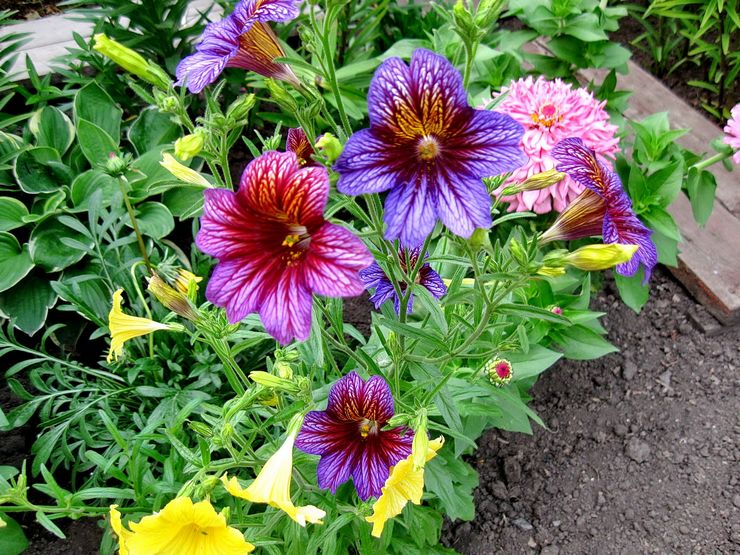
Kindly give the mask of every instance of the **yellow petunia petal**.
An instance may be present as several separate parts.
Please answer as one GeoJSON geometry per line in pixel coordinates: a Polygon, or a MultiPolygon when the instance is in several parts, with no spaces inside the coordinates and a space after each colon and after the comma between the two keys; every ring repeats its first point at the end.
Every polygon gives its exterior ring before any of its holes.
{"type": "Polygon", "coordinates": [[[141,336],[146,335],[155,331],[170,329],[168,325],[157,322],[146,318],[142,318],[125,314],[122,309],[122,289],[119,289],[114,292],[113,297],[112,308],[109,314],[109,328],[111,336],[111,343],[107,361],[117,360],[122,355],[124,343],[129,340],[141,336]]]}
{"type": "MultiPolygon", "coordinates": [[[[415,504],[420,504],[423,493],[424,479],[423,481],[424,468],[414,469],[412,454],[391,468],[391,472],[382,490],[382,494],[373,505],[373,514],[365,519],[374,525],[371,534],[375,537],[380,537],[387,521],[401,513],[403,509],[409,501],[415,504]]],[[[427,462],[436,456],[437,452],[442,446],[445,438],[440,437],[429,442],[426,458],[427,462]]]]}

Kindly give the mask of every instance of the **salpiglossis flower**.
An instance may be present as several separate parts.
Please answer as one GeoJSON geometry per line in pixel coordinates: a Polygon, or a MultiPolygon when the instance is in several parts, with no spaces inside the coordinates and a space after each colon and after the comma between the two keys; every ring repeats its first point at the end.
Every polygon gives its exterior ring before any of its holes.
{"type": "Polygon", "coordinates": [[[119,540],[119,555],[182,555],[186,554],[219,555],[244,555],[254,551],[255,546],[246,541],[242,533],[236,529],[228,526],[223,513],[217,513],[209,501],[194,502],[188,497],[177,497],[171,501],[159,512],[141,519],[138,523],[130,521],[128,530],[123,524],[116,504],[110,507],[110,523],[119,540]]]}
{"type": "Polygon", "coordinates": [[[292,519],[304,528],[307,523],[323,524],[321,520],[325,515],[325,511],[311,505],[295,507],[290,496],[290,488],[292,472],[292,452],[297,432],[291,432],[283,444],[268,460],[256,478],[249,487],[243,489],[235,476],[230,479],[224,474],[221,479],[228,492],[233,496],[245,499],[254,503],[266,503],[285,512],[292,519]]]}
{"type": "Polygon", "coordinates": [[[648,280],[654,267],[657,263],[657,250],[651,238],[652,232],[638,219],[633,210],[631,200],[623,188],[618,176],[598,158],[593,150],[586,147],[580,138],[570,138],[562,141],[553,149],[552,155],[558,162],[557,170],[568,174],[571,178],[583,185],[585,189],[573,203],[562,212],[551,227],[540,238],[541,243],[556,240],[569,240],[601,234],[605,244],[617,243],[623,245],[638,245],[637,250],[629,261],[616,266],[616,271],[623,276],[633,276],[641,264],[644,269],[644,283],[648,280]]]}
{"type": "MultiPolygon", "coordinates": [[[[377,310],[386,300],[393,299],[395,311],[400,314],[400,300],[391,280],[375,261],[371,266],[361,271],[360,276],[368,289],[375,289],[374,293],[369,300],[374,303],[377,310]]],[[[426,288],[437,300],[447,293],[447,287],[438,273],[433,270],[429,263],[424,263],[419,270],[415,282],[426,288]]],[[[410,271],[417,263],[421,248],[411,249],[401,248],[398,253],[401,266],[404,271],[410,271]]],[[[411,313],[413,309],[413,295],[410,296],[406,312],[411,313]]],[[[408,286],[404,281],[398,284],[401,291],[404,294],[408,286]]]]}
{"type": "Polygon", "coordinates": [[[313,146],[302,128],[292,128],[288,130],[286,145],[286,150],[295,153],[301,166],[321,166],[312,157],[315,153],[313,146]]]}
{"type": "Polygon", "coordinates": [[[238,192],[212,188],[205,191],[204,213],[195,243],[201,250],[219,260],[206,288],[206,298],[216,305],[225,307],[230,323],[238,322],[253,312],[258,312],[267,332],[285,345],[293,339],[306,340],[310,334],[313,293],[331,297],[357,296],[365,289],[358,272],[372,263],[372,257],[362,241],[345,228],[327,222],[323,215],[329,192],[329,176],[324,167],[300,167],[295,153],[268,152],[251,162],[244,171],[238,192]]]}
{"type": "MultiPolygon", "coordinates": [[[[387,521],[401,513],[403,509],[409,501],[415,504],[420,504],[423,493],[424,481],[424,467],[415,467],[412,456],[411,455],[398,463],[391,469],[391,473],[382,489],[382,494],[373,505],[373,514],[364,520],[373,524],[371,535],[375,537],[380,537],[387,521]]],[[[434,458],[444,443],[444,438],[440,437],[429,442],[426,455],[426,462],[434,458]]]]}
{"type": "Polygon", "coordinates": [[[197,45],[195,53],[181,60],[176,70],[178,80],[176,85],[186,84],[191,93],[199,93],[208,85],[214,82],[226,67],[236,67],[255,72],[263,76],[298,83],[298,79],[288,65],[272,61],[276,58],[286,56],[277,38],[267,23],[272,22],[285,22],[294,19],[299,13],[299,2],[295,0],[242,0],[236,7],[233,13],[221,21],[209,23],[204,31],[201,42],[197,45]]]}
{"type": "Polygon", "coordinates": [[[389,475],[391,467],[411,454],[413,431],[404,427],[398,427],[387,430],[383,429],[388,421],[394,414],[394,402],[389,386],[381,376],[373,376],[365,382],[356,372],[352,371],[332,385],[326,410],[308,412],[296,441],[296,446],[304,452],[321,456],[317,469],[319,486],[335,492],[340,485],[352,478],[359,497],[363,500],[380,496],[382,487],[389,475]]]}
{"type": "Polygon", "coordinates": [[[388,191],[385,206],[386,239],[400,239],[402,246],[413,247],[422,244],[439,218],[453,233],[467,238],[477,229],[491,226],[491,200],[481,178],[512,171],[524,163],[525,158],[519,147],[524,128],[507,115],[492,111],[474,109],[469,106],[460,73],[443,57],[425,49],[418,49],[413,54],[409,65],[394,57],[384,61],[374,75],[368,94],[370,127],[352,135],[334,167],[341,177],[336,185],[340,192],[351,195],[388,191]]]}

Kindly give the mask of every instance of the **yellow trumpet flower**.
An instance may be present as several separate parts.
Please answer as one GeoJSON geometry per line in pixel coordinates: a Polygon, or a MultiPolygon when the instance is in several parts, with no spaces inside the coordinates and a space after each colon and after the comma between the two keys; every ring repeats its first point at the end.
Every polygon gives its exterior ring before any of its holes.
{"type": "Polygon", "coordinates": [[[118,537],[120,555],[181,555],[187,553],[217,553],[221,555],[245,555],[254,551],[255,546],[247,542],[240,531],[227,525],[223,512],[217,513],[208,500],[195,503],[188,497],[177,497],[171,501],[159,512],[142,518],[138,523],[133,522],[129,523],[129,529],[125,528],[116,504],[110,507],[110,526],[118,537]]]}
{"type": "Polygon", "coordinates": [[[312,505],[296,507],[290,499],[290,488],[292,473],[292,455],[294,442],[297,435],[297,430],[289,434],[282,446],[272,455],[256,478],[246,490],[242,488],[236,477],[228,478],[226,474],[221,477],[224,486],[231,495],[256,503],[264,503],[283,511],[292,519],[303,527],[308,523],[322,524],[322,520],[326,512],[312,505]]]}
{"type": "Polygon", "coordinates": [[[145,318],[138,317],[125,314],[122,310],[122,289],[119,289],[113,293],[113,303],[112,308],[109,314],[109,328],[111,336],[111,344],[107,359],[109,363],[113,360],[117,360],[122,355],[124,343],[131,339],[161,330],[183,331],[182,326],[164,324],[145,318]]]}
{"type": "Polygon", "coordinates": [[[164,153],[162,161],[160,161],[160,165],[176,178],[181,181],[192,184],[210,188],[211,185],[204,176],[179,162],[169,153],[164,153]]]}
{"type": "MultiPolygon", "coordinates": [[[[413,462],[413,454],[392,467],[390,474],[381,490],[382,494],[373,505],[373,514],[364,520],[373,524],[371,535],[375,537],[380,537],[387,521],[401,513],[403,509],[409,501],[415,504],[420,504],[424,485],[424,467],[415,468],[413,462]]],[[[436,456],[437,452],[444,443],[444,438],[440,437],[429,442],[426,458],[427,462],[436,456]]]]}

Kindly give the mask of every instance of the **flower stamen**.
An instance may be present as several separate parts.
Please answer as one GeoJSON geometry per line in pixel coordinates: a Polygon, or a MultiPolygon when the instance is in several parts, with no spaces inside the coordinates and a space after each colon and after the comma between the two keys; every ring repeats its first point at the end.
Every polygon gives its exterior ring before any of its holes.
{"type": "Polygon", "coordinates": [[[419,158],[424,161],[429,161],[437,157],[440,153],[440,147],[438,142],[434,137],[428,136],[423,136],[419,141],[417,145],[417,153],[419,158]]]}

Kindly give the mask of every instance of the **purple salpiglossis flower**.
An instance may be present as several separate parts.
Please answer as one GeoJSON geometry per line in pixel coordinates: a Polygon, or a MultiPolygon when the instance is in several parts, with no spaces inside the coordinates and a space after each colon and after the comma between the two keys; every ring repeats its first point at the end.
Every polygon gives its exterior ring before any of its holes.
{"type": "Polygon", "coordinates": [[[373,376],[365,382],[354,370],[334,383],[330,391],[326,410],[308,412],[294,444],[304,452],[321,456],[317,469],[319,486],[335,492],[340,485],[352,478],[359,497],[363,500],[373,497],[379,497],[392,466],[410,455],[414,432],[405,426],[382,430],[394,413],[394,402],[389,386],[381,376],[373,376]]]}
{"type": "Polygon", "coordinates": [[[316,153],[304,130],[300,128],[289,128],[286,143],[286,150],[295,153],[301,166],[322,166],[311,157],[316,153]]]}
{"type": "Polygon", "coordinates": [[[299,0],[242,0],[236,7],[233,13],[221,21],[210,23],[206,26],[201,41],[196,47],[197,52],[181,60],[176,70],[178,80],[176,85],[186,84],[191,93],[199,93],[208,85],[214,82],[226,67],[236,67],[255,72],[264,76],[297,83],[297,78],[289,66],[272,61],[276,58],[286,56],[277,39],[267,22],[283,22],[292,20],[299,15],[299,0]]]}
{"type": "Polygon", "coordinates": [[[358,272],[372,263],[372,256],[360,239],[344,228],[327,222],[323,215],[329,192],[329,178],[326,169],[321,167],[300,167],[295,153],[268,152],[251,162],[244,171],[238,192],[212,188],[205,191],[204,213],[195,243],[202,251],[220,260],[207,284],[206,297],[216,305],[225,307],[229,321],[234,324],[253,312],[258,312],[267,331],[284,345],[293,339],[304,340],[308,338],[311,325],[312,293],[333,297],[357,296],[365,290],[358,272]]]}
{"type": "MultiPolygon", "coordinates": [[[[400,314],[400,300],[390,279],[375,261],[370,267],[360,271],[360,276],[368,289],[374,289],[375,293],[370,298],[377,310],[386,300],[393,299],[396,312],[400,314]]],[[[416,280],[417,283],[425,287],[437,300],[446,294],[447,288],[439,274],[432,269],[429,263],[424,263],[419,270],[416,280]]],[[[421,248],[411,249],[403,248],[399,250],[399,258],[404,272],[414,268],[417,263],[421,248]]],[[[413,293],[408,300],[407,313],[411,313],[413,309],[413,293]]],[[[404,282],[400,282],[399,287],[404,294],[408,285],[404,282]]]]}
{"type": "Polygon", "coordinates": [[[353,133],[334,167],[340,176],[337,186],[340,192],[351,195],[389,191],[385,204],[386,239],[400,239],[402,246],[413,247],[422,243],[439,219],[458,236],[469,237],[477,227],[486,228],[491,226],[491,199],[481,178],[512,171],[527,160],[519,147],[524,128],[507,115],[488,110],[475,110],[469,106],[461,75],[446,58],[424,49],[416,49],[408,66],[400,58],[389,58],[383,62],[374,75],[368,94],[370,128],[353,133]]]}
{"type": "Polygon", "coordinates": [[[638,248],[631,260],[616,267],[618,273],[625,276],[633,276],[641,264],[644,269],[644,283],[648,281],[658,259],[656,246],[651,239],[652,231],[643,224],[634,213],[631,200],[625,191],[619,178],[605,163],[598,159],[594,151],[586,146],[580,138],[568,138],[558,143],[552,151],[552,156],[558,161],[557,170],[567,174],[593,194],[598,195],[603,201],[603,218],[602,235],[605,243],[613,243],[637,245],[638,248]]]}

